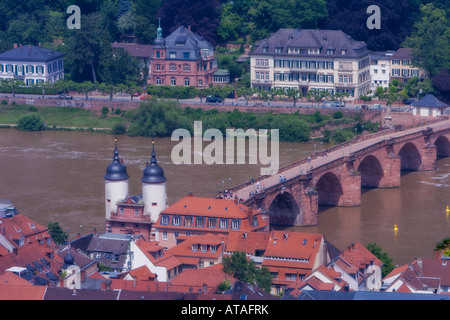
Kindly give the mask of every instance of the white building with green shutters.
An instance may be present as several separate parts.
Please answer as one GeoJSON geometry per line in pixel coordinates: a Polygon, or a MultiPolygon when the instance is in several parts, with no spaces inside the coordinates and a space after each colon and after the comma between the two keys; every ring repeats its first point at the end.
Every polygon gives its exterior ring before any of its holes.
{"type": "Polygon", "coordinates": [[[15,44],[13,49],[0,54],[0,79],[9,79],[13,78],[23,80],[27,86],[43,82],[53,83],[64,78],[64,53],[41,47],[41,46],[26,45],[24,46],[15,44]]]}

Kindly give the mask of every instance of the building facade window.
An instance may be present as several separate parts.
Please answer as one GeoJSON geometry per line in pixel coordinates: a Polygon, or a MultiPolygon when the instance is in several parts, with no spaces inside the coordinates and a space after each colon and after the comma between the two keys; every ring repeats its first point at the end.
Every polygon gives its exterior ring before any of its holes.
{"type": "Polygon", "coordinates": [[[173,216],[172,224],[176,226],[182,225],[181,224],[181,217],[179,216],[173,216]]]}
{"type": "Polygon", "coordinates": [[[169,222],[170,220],[168,215],[161,215],[161,224],[164,225],[169,225],[169,222]]]}

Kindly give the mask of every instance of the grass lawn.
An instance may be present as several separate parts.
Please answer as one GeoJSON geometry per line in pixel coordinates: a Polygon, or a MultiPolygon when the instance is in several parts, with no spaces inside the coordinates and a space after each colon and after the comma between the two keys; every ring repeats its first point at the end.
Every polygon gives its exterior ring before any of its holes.
{"type": "Polygon", "coordinates": [[[35,112],[40,115],[41,119],[45,122],[48,127],[65,127],[88,128],[112,128],[115,123],[123,121],[121,116],[114,115],[110,114],[104,118],[99,111],[93,111],[80,108],[47,106],[31,107],[28,105],[21,105],[17,104],[13,105],[8,104],[6,105],[0,104],[0,124],[17,124],[20,117],[31,112],[35,112]]]}

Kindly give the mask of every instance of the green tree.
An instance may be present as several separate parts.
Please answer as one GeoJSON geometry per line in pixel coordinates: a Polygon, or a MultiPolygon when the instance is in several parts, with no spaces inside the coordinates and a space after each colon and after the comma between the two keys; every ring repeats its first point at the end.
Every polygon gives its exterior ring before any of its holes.
{"type": "Polygon", "coordinates": [[[402,45],[406,47],[412,48],[412,52],[413,58],[411,63],[422,68],[428,72],[431,77],[436,75],[445,68],[450,68],[450,25],[447,19],[445,10],[440,9],[435,7],[431,2],[422,6],[420,10],[422,14],[422,19],[416,22],[414,26],[415,30],[411,36],[406,39],[402,45]]]}
{"type": "Polygon", "coordinates": [[[397,87],[393,85],[392,84],[389,88],[385,88],[384,92],[378,95],[379,99],[386,102],[387,110],[386,118],[389,119],[391,116],[391,108],[392,104],[400,100],[401,96],[397,91],[397,87]]]}
{"type": "Polygon", "coordinates": [[[42,99],[45,99],[45,93],[47,89],[53,88],[53,85],[54,84],[47,81],[45,82],[41,82],[34,84],[33,83],[33,87],[41,89],[42,95],[42,99]]]}
{"type": "Polygon", "coordinates": [[[251,260],[247,260],[245,251],[239,251],[241,252],[235,251],[237,252],[233,252],[231,256],[224,256],[222,261],[223,267],[224,272],[228,273],[240,281],[248,283],[253,283],[255,275],[255,268],[254,264],[251,260]]]}
{"type": "Polygon", "coordinates": [[[110,101],[112,101],[114,94],[116,94],[117,93],[119,89],[118,86],[110,84],[102,83],[98,85],[98,90],[104,94],[108,94],[110,98],[110,101]]]}
{"type": "Polygon", "coordinates": [[[297,101],[300,99],[302,99],[302,94],[300,90],[296,88],[289,88],[286,90],[286,94],[288,98],[293,100],[293,106],[295,109],[297,101]]]}
{"type": "Polygon", "coordinates": [[[366,246],[366,248],[380,260],[383,262],[382,271],[382,276],[384,277],[388,275],[395,267],[394,262],[393,264],[393,259],[389,257],[387,253],[382,251],[382,248],[375,243],[371,243],[366,246]]]}
{"type": "Polygon", "coordinates": [[[248,107],[248,102],[251,96],[255,93],[255,89],[254,88],[242,86],[237,89],[237,96],[240,97],[244,97],[244,99],[246,100],[246,104],[248,107]]]}
{"type": "Polygon", "coordinates": [[[141,79],[141,71],[139,66],[139,62],[136,58],[131,56],[127,51],[120,49],[115,49],[114,52],[111,48],[105,49],[99,62],[99,74],[102,80],[101,82],[117,85],[121,83],[124,84],[133,83],[137,84],[141,79]]]}
{"type": "Polygon", "coordinates": [[[319,104],[322,100],[329,99],[331,96],[329,92],[325,90],[321,91],[312,89],[307,92],[307,98],[310,99],[315,100],[313,101],[317,102],[317,106],[319,109],[319,104]]]}
{"type": "Polygon", "coordinates": [[[44,125],[42,120],[39,114],[33,113],[29,114],[27,114],[20,117],[18,121],[17,127],[19,130],[26,131],[39,131],[44,129],[44,125]]]}
{"type": "Polygon", "coordinates": [[[75,87],[78,92],[86,94],[85,95],[86,100],[88,100],[88,93],[93,91],[96,89],[96,85],[90,81],[83,81],[83,82],[75,84],[75,87]]]}
{"type": "Polygon", "coordinates": [[[291,1],[275,0],[263,0],[259,1],[255,1],[249,9],[248,13],[251,21],[250,34],[253,40],[259,40],[268,36],[281,28],[295,28],[314,29],[318,27],[319,23],[327,17],[328,13],[325,0],[295,0],[291,1]]]}
{"type": "Polygon", "coordinates": [[[257,269],[255,280],[256,284],[257,282],[258,287],[267,292],[270,292],[272,283],[273,276],[271,275],[270,271],[267,266],[263,266],[259,269],[257,269]]]}
{"type": "Polygon", "coordinates": [[[231,256],[224,256],[222,261],[223,267],[223,271],[238,279],[240,281],[245,282],[251,284],[257,283],[259,288],[263,289],[267,292],[270,292],[270,288],[272,283],[272,277],[268,268],[267,267],[263,267],[260,269],[257,268],[252,260],[248,260],[244,251],[234,251],[231,256]]]}
{"type": "Polygon", "coordinates": [[[435,251],[437,251],[442,252],[445,257],[450,257],[450,237],[447,237],[443,239],[443,240],[436,244],[435,251]]]}
{"type": "Polygon", "coordinates": [[[60,222],[49,222],[47,228],[48,226],[48,231],[52,238],[56,245],[57,244],[65,244],[68,238],[68,234],[64,231],[63,230],[59,223],[60,222]]]}
{"type": "Polygon", "coordinates": [[[238,38],[242,31],[241,31],[244,26],[243,18],[237,13],[233,11],[233,3],[227,2],[222,5],[222,11],[221,15],[220,24],[217,29],[217,32],[224,42],[227,42],[231,40],[235,40],[238,38]]]}
{"type": "Polygon", "coordinates": [[[78,81],[90,80],[95,83],[99,80],[98,75],[99,59],[102,57],[106,47],[112,49],[110,44],[111,40],[109,34],[104,33],[100,28],[100,19],[98,13],[94,13],[89,15],[82,15],[82,29],[74,29],[73,33],[68,39],[68,47],[67,58],[70,62],[71,69],[70,71],[72,79],[78,81]]]}
{"type": "Polygon", "coordinates": [[[26,85],[25,84],[24,81],[19,79],[9,78],[11,79],[0,79],[0,83],[1,87],[11,90],[12,96],[15,97],[15,92],[17,87],[26,85]]]}

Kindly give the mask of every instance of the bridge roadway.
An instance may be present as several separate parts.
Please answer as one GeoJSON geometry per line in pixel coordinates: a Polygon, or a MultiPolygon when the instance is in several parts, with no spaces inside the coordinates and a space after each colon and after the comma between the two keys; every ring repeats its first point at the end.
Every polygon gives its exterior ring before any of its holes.
{"type": "MultiPolygon", "coordinates": [[[[305,188],[296,193],[289,189],[289,185],[300,184],[305,180],[310,180],[309,190],[318,190],[317,180],[334,165],[343,167],[342,163],[354,162],[359,153],[365,153],[360,158],[367,157],[369,148],[382,150],[385,154],[381,157],[390,158],[391,162],[386,166],[381,159],[382,171],[380,175],[385,176],[387,180],[391,175],[399,181],[392,185],[386,185],[385,187],[400,187],[400,170],[405,169],[398,159],[398,164],[392,164],[392,158],[396,157],[400,159],[399,148],[404,146],[406,141],[412,137],[421,142],[417,143],[420,155],[430,144],[430,135],[440,136],[440,132],[449,134],[450,120],[446,120],[423,126],[397,131],[393,128],[377,132],[372,134],[360,135],[351,140],[328,149],[326,155],[321,152],[317,152],[308,158],[297,161],[279,169],[277,173],[256,178],[253,183],[249,181],[229,189],[238,199],[250,207],[257,208],[264,212],[269,213],[269,209],[276,196],[289,191],[295,199],[296,204],[282,205],[279,211],[285,209],[294,210],[296,217],[291,218],[287,224],[300,225],[312,225],[317,224],[318,204],[330,205],[316,197],[316,204],[312,204],[310,209],[303,208],[304,197],[300,195],[307,193],[305,188]],[[401,140],[402,144],[394,150],[388,151],[392,155],[386,157],[386,145],[392,145],[401,140]],[[399,171],[393,174],[383,167],[390,167],[388,170],[399,171]],[[308,215],[317,216],[306,222],[308,215]],[[281,174],[286,179],[280,182],[281,174]],[[264,198],[270,198],[264,203],[264,198]],[[305,211],[313,211],[308,213],[305,211]]],[[[354,184],[353,188],[358,188],[360,199],[361,182],[365,179],[356,171],[358,167],[354,167],[353,170],[360,178],[351,182],[346,182],[340,177],[338,168],[339,184],[354,184]]],[[[450,137],[446,137],[447,157],[450,150],[450,137]]],[[[436,155],[436,149],[429,157],[435,165],[436,155]]],[[[422,169],[415,168],[410,170],[429,170],[434,166],[429,164],[428,168],[422,169]]],[[[331,204],[346,206],[344,198],[343,202],[331,204]]],[[[347,206],[360,205],[357,201],[351,205],[350,201],[347,206]]],[[[361,164],[364,159],[359,159],[356,163],[361,164]]],[[[346,196],[354,199],[354,194],[346,196]]],[[[422,159],[426,160],[426,156],[421,155],[422,159]]],[[[324,194],[321,199],[330,195],[324,194]]],[[[346,186],[342,186],[345,194],[346,186]]],[[[383,187],[379,184],[374,187],[383,187]]]]}

